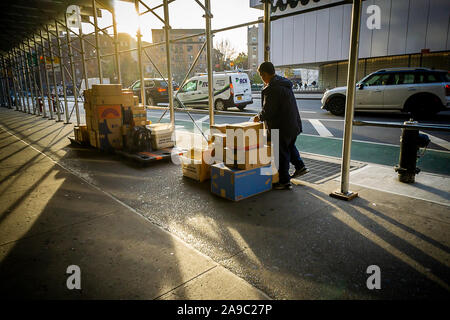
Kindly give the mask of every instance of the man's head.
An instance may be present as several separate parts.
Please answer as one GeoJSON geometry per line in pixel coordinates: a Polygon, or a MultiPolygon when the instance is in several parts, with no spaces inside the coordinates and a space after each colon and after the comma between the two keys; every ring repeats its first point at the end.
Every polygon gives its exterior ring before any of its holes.
{"type": "Polygon", "coordinates": [[[267,85],[270,81],[275,75],[275,69],[272,63],[267,61],[262,63],[261,63],[259,67],[258,68],[258,72],[264,83],[267,85]]]}

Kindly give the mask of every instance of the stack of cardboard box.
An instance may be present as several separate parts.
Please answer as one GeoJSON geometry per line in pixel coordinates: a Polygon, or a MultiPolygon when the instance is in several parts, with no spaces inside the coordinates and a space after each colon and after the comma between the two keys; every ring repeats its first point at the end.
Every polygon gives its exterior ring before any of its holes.
{"type": "Polygon", "coordinates": [[[271,163],[268,154],[268,147],[264,144],[263,137],[263,123],[247,122],[242,123],[211,126],[212,133],[212,141],[214,142],[215,154],[215,159],[216,163],[224,162],[227,167],[243,170],[246,170],[266,166],[271,163]]]}
{"type": "Polygon", "coordinates": [[[215,164],[211,166],[211,191],[220,196],[232,200],[237,201],[271,189],[273,174],[275,173],[272,166],[271,149],[264,142],[264,129],[262,123],[248,122],[241,123],[211,126],[214,148],[215,164]]]}
{"type": "Polygon", "coordinates": [[[95,147],[105,150],[122,149],[123,145],[123,136],[127,134],[132,127],[137,125],[142,126],[146,125],[146,114],[145,107],[138,105],[138,99],[133,94],[133,92],[126,89],[122,89],[122,85],[118,84],[93,84],[92,89],[84,90],[87,131],[88,129],[90,144],[95,147]]]}

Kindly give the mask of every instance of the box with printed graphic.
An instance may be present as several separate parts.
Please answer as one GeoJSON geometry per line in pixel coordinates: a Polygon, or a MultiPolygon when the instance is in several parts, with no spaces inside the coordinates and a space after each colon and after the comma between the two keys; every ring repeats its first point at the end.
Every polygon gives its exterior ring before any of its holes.
{"type": "Polygon", "coordinates": [[[227,167],[222,163],[211,165],[211,192],[219,196],[230,200],[237,201],[271,190],[272,186],[272,177],[271,173],[272,169],[270,166],[246,170],[240,170],[227,167]]]}

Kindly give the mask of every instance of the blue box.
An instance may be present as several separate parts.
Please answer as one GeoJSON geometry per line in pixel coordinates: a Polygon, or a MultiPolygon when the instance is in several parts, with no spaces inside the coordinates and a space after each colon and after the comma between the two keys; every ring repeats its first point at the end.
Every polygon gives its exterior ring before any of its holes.
{"type": "Polygon", "coordinates": [[[263,192],[271,190],[272,186],[272,169],[270,165],[268,166],[246,170],[242,170],[230,168],[224,165],[224,163],[219,163],[211,166],[211,192],[219,196],[230,200],[237,201],[256,195],[263,192]]]}

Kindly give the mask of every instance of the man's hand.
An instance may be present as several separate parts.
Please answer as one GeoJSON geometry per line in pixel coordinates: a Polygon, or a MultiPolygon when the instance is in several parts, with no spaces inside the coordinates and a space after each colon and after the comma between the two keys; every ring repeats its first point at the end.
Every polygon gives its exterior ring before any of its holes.
{"type": "Polygon", "coordinates": [[[253,122],[260,122],[260,119],[258,115],[257,115],[252,118],[253,122]]]}

